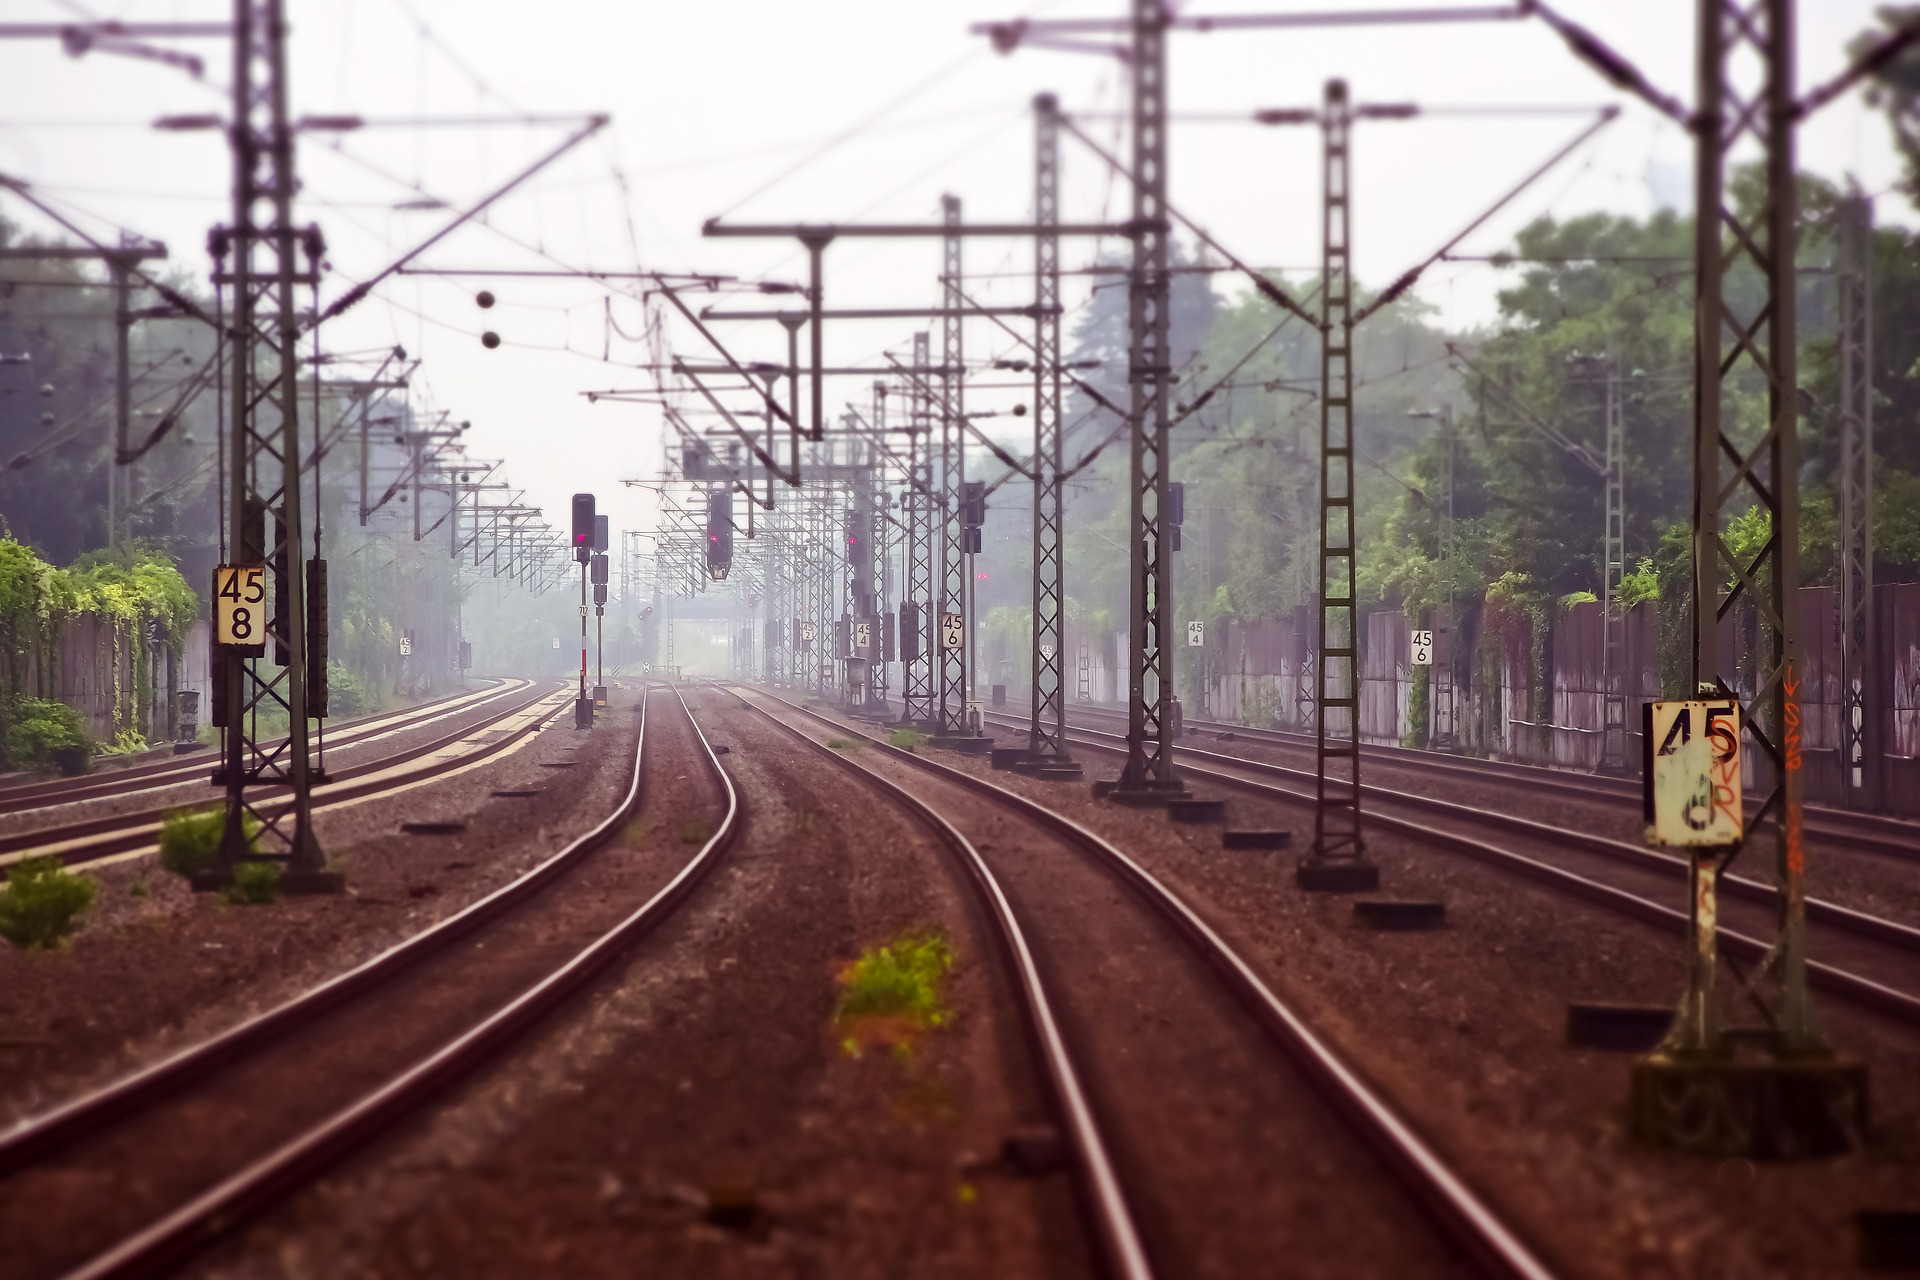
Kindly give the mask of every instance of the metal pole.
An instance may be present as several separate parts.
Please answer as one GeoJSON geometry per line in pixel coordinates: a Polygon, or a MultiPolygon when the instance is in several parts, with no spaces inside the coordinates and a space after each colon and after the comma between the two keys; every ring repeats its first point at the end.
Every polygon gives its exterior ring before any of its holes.
{"type": "Polygon", "coordinates": [[[1138,228],[1129,283],[1131,465],[1130,470],[1130,658],[1128,759],[1115,790],[1116,796],[1152,799],[1183,794],[1174,765],[1173,670],[1166,653],[1171,632],[1170,527],[1166,521],[1170,464],[1170,395],[1174,380],[1170,344],[1170,235],[1167,207],[1167,72],[1166,27],[1171,19],[1161,0],[1132,0],[1133,225],[1138,228]]]}
{"type": "Polygon", "coordinates": [[[1879,805],[1883,704],[1874,610],[1873,487],[1874,429],[1873,406],[1873,219],[1871,199],[1857,194],[1842,199],[1838,205],[1839,443],[1840,528],[1839,547],[1841,692],[1840,759],[1842,782],[1848,807],[1871,810],[1879,805]]]}
{"type": "Polygon", "coordinates": [[[1807,987],[1798,650],[1798,482],[1792,56],[1791,0],[1766,0],[1752,14],[1734,0],[1700,0],[1697,148],[1695,481],[1692,677],[1700,693],[1738,701],[1748,750],[1758,754],[1752,781],[1761,799],[1746,808],[1747,828],[1741,846],[1693,849],[1689,980],[1664,1051],[1678,1057],[1720,1059],[1729,1054],[1716,987],[1716,881],[1743,848],[1771,828],[1779,909],[1777,934],[1767,965],[1740,980],[1769,1022],[1768,1039],[1779,1052],[1807,1058],[1826,1053],[1807,987]],[[1765,150],[1765,203],[1757,218],[1742,217],[1725,203],[1724,181],[1731,147],[1744,136],[1765,150]],[[1759,378],[1767,385],[1768,421],[1757,441],[1723,407],[1724,390],[1735,376],[1759,378]],[[1740,561],[1725,542],[1724,527],[1751,502],[1769,514],[1773,533],[1755,561],[1740,561]],[[1759,639],[1751,686],[1721,638],[1721,620],[1738,609],[1752,610],[1759,639]],[[1743,256],[1760,271],[1766,289],[1751,322],[1735,313],[1723,288],[1727,268],[1743,256]],[[1761,84],[1728,119],[1729,64],[1739,55],[1760,68],[1761,84]],[[1764,349],[1754,340],[1766,328],[1764,349]]]}
{"type": "MultiPolygon", "coordinates": [[[[906,492],[909,530],[906,596],[917,606],[916,658],[905,666],[903,690],[903,721],[926,728],[939,729],[935,690],[938,626],[934,568],[935,545],[931,426],[933,410],[928,382],[917,378],[912,382],[909,450],[910,470],[917,485],[910,484],[906,492]]],[[[914,367],[925,368],[930,361],[930,335],[924,331],[913,334],[914,367]]]]}
{"type": "MultiPolygon", "coordinates": [[[[1031,708],[1028,757],[1052,770],[1069,771],[1064,716],[1064,569],[1061,431],[1061,339],[1058,237],[1043,230],[1035,235],[1034,441],[1031,708]]],[[[1035,225],[1043,229],[1057,224],[1059,215],[1059,125],[1057,99],[1049,93],[1035,97],[1035,225]]]]}
{"type": "MultiPolygon", "coordinates": [[[[968,656],[966,617],[967,562],[961,498],[965,485],[963,335],[961,315],[964,306],[962,236],[951,234],[944,237],[942,282],[947,310],[942,319],[942,503],[942,565],[939,598],[940,619],[936,620],[937,662],[939,673],[939,723],[942,734],[959,736],[971,733],[967,720],[968,656]],[[947,616],[961,617],[956,646],[947,648],[947,616]]],[[[942,197],[943,220],[948,227],[957,227],[961,219],[960,199],[951,195],[942,197]]]]}
{"type": "Polygon", "coordinates": [[[129,264],[124,259],[108,258],[108,267],[115,300],[115,346],[116,362],[114,447],[108,460],[107,475],[107,545],[111,548],[121,541],[120,521],[123,515],[130,537],[132,524],[133,465],[129,458],[131,405],[130,338],[131,329],[129,264]]]}
{"type": "Polygon", "coordinates": [[[1320,516],[1318,560],[1315,837],[1311,853],[1299,868],[1299,883],[1308,888],[1369,888],[1377,882],[1377,870],[1364,860],[1360,797],[1358,622],[1355,579],[1351,235],[1350,110],[1346,82],[1333,79],[1326,84],[1323,114],[1323,225],[1320,516]]]}
{"type": "Polygon", "coordinates": [[[1627,689],[1625,609],[1621,601],[1625,570],[1624,525],[1624,408],[1620,385],[1619,355],[1613,354],[1605,377],[1605,511],[1602,608],[1603,639],[1601,772],[1616,775],[1627,773],[1627,689]]]}

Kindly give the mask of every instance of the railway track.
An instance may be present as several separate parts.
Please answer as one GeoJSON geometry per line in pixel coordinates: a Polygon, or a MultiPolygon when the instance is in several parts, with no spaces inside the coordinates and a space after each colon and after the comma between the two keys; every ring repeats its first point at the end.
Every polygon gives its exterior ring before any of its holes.
{"type": "MultiPolygon", "coordinates": [[[[399,791],[485,761],[513,748],[569,705],[567,690],[542,689],[531,682],[516,682],[508,688],[488,695],[483,701],[369,731],[358,741],[365,746],[397,733],[414,731],[452,717],[463,721],[458,727],[389,755],[334,769],[328,782],[312,789],[313,809],[320,811],[399,791]],[[464,716],[477,708],[483,712],[476,720],[464,716]]],[[[155,850],[165,814],[173,808],[214,798],[203,794],[124,813],[77,819],[0,836],[0,868],[27,857],[54,855],[69,865],[96,863],[113,858],[144,855],[155,850]]],[[[183,782],[134,779],[131,789],[117,794],[180,786],[183,782]]],[[[270,809],[286,788],[260,788],[270,809]]]]}
{"type": "Polygon", "coordinates": [[[0,1222],[10,1242],[9,1274],[101,1279],[159,1274],[313,1180],[346,1155],[418,1114],[444,1089],[523,1035],[672,912],[737,837],[742,810],[735,790],[676,689],[642,696],[641,717],[624,797],[599,824],[508,885],[382,954],[259,1016],[109,1086],[23,1123],[0,1137],[0,1222]],[[648,771],[684,768],[687,756],[698,755],[723,811],[712,835],[677,869],[639,869],[629,860],[592,858],[645,809],[648,771]],[[90,1214],[55,1232],[31,1217],[60,1188],[114,1187],[90,1214]],[[622,877],[651,877],[643,893],[624,898],[606,891],[622,877]],[[116,1182],[115,1171],[132,1168],[142,1176],[116,1182]]]}
{"type": "MultiPolygon", "coordinates": [[[[219,763],[217,750],[211,749],[101,773],[61,778],[37,778],[0,787],[0,814],[50,807],[108,796],[117,796],[203,778],[219,763]]],[[[516,679],[490,681],[486,688],[448,695],[399,710],[328,724],[326,745],[329,750],[349,747],[436,721],[488,703],[527,687],[532,682],[516,679]]],[[[262,749],[272,749],[285,739],[262,742],[262,749]]]]}
{"type": "MultiPolygon", "coordinates": [[[[1443,783],[1511,784],[1535,797],[1560,796],[1605,806],[1628,820],[1637,822],[1643,797],[1639,780],[1578,773],[1532,765],[1469,758],[1422,749],[1368,744],[1361,747],[1363,759],[1443,783]]],[[[1879,815],[1859,813],[1817,805],[1805,807],[1807,835],[1834,849],[1865,852],[1920,862],[1920,823],[1879,815]]],[[[1285,730],[1256,728],[1215,721],[1186,719],[1189,735],[1211,736],[1215,742],[1230,741],[1311,755],[1316,740],[1309,734],[1285,730]]],[[[1069,719],[1090,727],[1125,730],[1126,713],[1082,704],[1069,708],[1069,719]]]]}
{"type": "Polygon", "coordinates": [[[1298,1234],[1288,1241],[1326,1274],[1348,1274],[1341,1259],[1380,1274],[1471,1274],[1544,1279],[1555,1272],[1441,1156],[1265,983],[1259,973],[1170,888],[1101,836],[1009,790],[909,752],[769,693],[729,687],[741,702],[875,787],[930,828],[965,870],[1000,937],[1107,1271],[1131,1278],[1190,1268],[1203,1255],[1249,1274],[1273,1263],[1275,1234],[1303,1233],[1326,1253],[1313,1253],[1298,1234]],[[1314,1223],[1274,1222],[1243,1196],[1217,1195],[1218,1179],[1254,1176],[1238,1162],[1286,1151],[1314,1151],[1321,1178],[1314,1223]],[[858,734],[864,745],[852,758],[822,743],[820,733],[858,734]],[[1122,1097],[1155,1099],[1153,1108],[1117,1105],[1122,1097]],[[1191,1152],[1197,1144],[1209,1169],[1195,1173],[1191,1152]],[[1185,1078],[1205,1072],[1202,1088],[1185,1078]]]}
{"type": "MultiPolygon", "coordinates": [[[[1469,857],[1609,909],[1681,934],[1687,929],[1686,860],[1601,836],[1374,785],[1363,785],[1370,827],[1469,857]],[[1481,835],[1490,828],[1507,839],[1499,845],[1481,835]]],[[[1920,929],[1811,897],[1807,904],[1810,951],[1825,958],[1808,965],[1812,984],[1911,1028],[1920,1029],[1920,929]]],[[[1311,809],[1313,773],[1182,745],[1179,768],[1189,779],[1214,783],[1245,794],[1311,809]]],[[[1775,897],[1772,887],[1731,873],[1723,876],[1720,935],[1723,950],[1744,963],[1758,962],[1768,950],[1760,937],[1770,930],[1775,897]]],[[[1076,727],[1068,735],[1073,744],[1119,758],[1126,754],[1122,735],[1076,727]]],[[[989,716],[988,723],[1007,730],[1025,727],[1010,718],[989,716]]]]}

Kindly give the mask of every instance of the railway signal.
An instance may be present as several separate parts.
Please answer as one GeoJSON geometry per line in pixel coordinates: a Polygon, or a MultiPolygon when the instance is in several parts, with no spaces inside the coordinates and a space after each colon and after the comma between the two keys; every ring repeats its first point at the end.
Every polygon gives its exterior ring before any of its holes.
{"type": "Polygon", "coordinates": [[[572,545],[575,559],[584,566],[598,542],[596,523],[595,496],[590,493],[577,493],[572,496],[571,515],[572,545]]]}

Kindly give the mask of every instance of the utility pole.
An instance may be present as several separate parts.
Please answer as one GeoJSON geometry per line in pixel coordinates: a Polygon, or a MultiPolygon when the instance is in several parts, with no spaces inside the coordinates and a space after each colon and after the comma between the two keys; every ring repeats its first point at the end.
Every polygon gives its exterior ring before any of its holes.
{"type": "Polygon", "coordinates": [[[1871,199],[1855,193],[1840,200],[1838,210],[1839,439],[1839,622],[1841,673],[1840,760],[1842,784],[1848,808],[1871,810],[1879,806],[1882,764],[1880,742],[1883,723],[1885,686],[1877,656],[1873,535],[1874,392],[1873,387],[1873,220],[1871,199]]]}
{"type": "MultiPolygon", "coordinates": [[[[941,561],[936,663],[938,674],[939,738],[954,739],[974,736],[968,717],[968,635],[964,622],[968,581],[962,499],[965,484],[963,330],[961,316],[964,263],[961,237],[955,233],[943,237],[942,279],[945,307],[941,322],[942,341],[941,412],[941,561]]],[[[958,198],[947,194],[941,201],[944,224],[951,229],[960,226],[961,206],[958,198]]]]}
{"type": "Polygon", "coordinates": [[[1301,888],[1328,891],[1370,891],[1378,886],[1378,868],[1366,859],[1362,833],[1359,735],[1358,622],[1355,579],[1351,241],[1349,133],[1352,119],[1344,80],[1328,81],[1321,119],[1323,142],[1323,226],[1320,493],[1316,694],[1316,799],[1314,844],[1295,874],[1301,888]]]}
{"type": "Polygon", "coordinates": [[[1628,772],[1626,706],[1628,701],[1626,647],[1626,612],[1621,598],[1625,575],[1624,452],[1624,408],[1618,351],[1609,357],[1604,379],[1605,454],[1604,459],[1605,520],[1603,541],[1602,644],[1602,744],[1600,772],[1618,776],[1628,772]]]}
{"type": "Polygon", "coordinates": [[[1062,398],[1059,240],[1044,229],[1058,222],[1060,173],[1058,103],[1052,94],[1035,97],[1035,225],[1042,229],[1035,234],[1033,527],[1031,719],[1026,759],[1037,777],[1066,780],[1081,776],[1081,766],[1069,757],[1064,720],[1064,563],[1061,416],[1062,398]]]}
{"type": "Polygon", "coordinates": [[[1690,847],[1691,911],[1687,984],[1671,1029],[1659,1049],[1632,1067],[1632,1127],[1645,1140],[1730,1156],[1823,1154],[1859,1145],[1867,1120],[1865,1067],[1835,1055],[1816,1021],[1807,979],[1799,642],[1799,489],[1794,128],[1801,109],[1793,90],[1792,0],[1699,0],[1696,203],[1696,360],[1692,672],[1697,696],[1733,700],[1747,749],[1756,754],[1753,784],[1760,801],[1744,808],[1745,829],[1738,845],[1690,847]],[[1764,964],[1733,976],[1743,999],[1762,1014],[1761,1026],[1730,1031],[1724,1024],[1718,978],[1717,881],[1748,845],[1771,849],[1779,920],[1764,964]],[[1725,183],[1735,147],[1754,143],[1764,157],[1764,201],[1757,217],[1740,215],[1726,202],[1725,183]],[[1722,619],[1738,608],[1749,610],[1757,637],[1751,699],[1740,694],[1746,679],[1723,659],[1722,619]],[[1738,558],[1725,543],[1725,524],[1752,504],[1770,516],[1772,534],[1754,561],[1738,558]],[[1756,378],[1767,387],[1768,418],[1756,438],[1723,403],[1723,392],[1735,378],[1756,378]],[[1765,284],[1748,315],[1724,289],[1728,268],[1745,258],[1765,284]],[[1736,1058],[1735,1037],[1765,1059],[1736,1058]]]}
{"type": "Polygon", "coordinates": [[[228,553],[239,566],[272,566],[276,599],[272,614],[257,631],[274,640],[279,674],[262,674],[259,643],[217,650],[215,680],[223,691],[224,760],[215,778],[226,790],[223,833],[212,872],[196,881],[203,888],[230,882],[236,862],[255,857],[254,822],[286,847],[282,887],[290,891],[340,891],[345,877],[327,869],[312,827],[310,788],[316,774],[310,757],[309,680],[325,677],[307,670],[308,633],[326,625],[320,610],[308,611],[307,578],[323,583],[324,564],[303,556],[298,411],[299,287],[316,292],[322,246],[316,229],[299,232],[292,222],[292,195],[297,188],[287,86],[284,0],[236,0],[234,7],[231,144],[234,162],[233,225],[214,234],[215,255],[228,257],[214,282],[227,290],[230,391],[228,553]],[[269,747],[255,739],[256,715],[263,705],[285,711],[289,721],[285,743],[269,747]],[[290,787],[284,808],[266,808],[249,800],[249,786],[290,787]],[[267,514],[274,514],[272,542],[266,534],[267,514]],[[268,225],[255,222],[260,210],[268,210],[268,225]],[[303,247],[308,260],[304,271],[296,259],[303,247]]]}
{"type": "Polygon", "coordinates": [[[1131,0],[1132,51],[1133,221],[1137,229],[1129,285],[1129,366],[1131,446],[1129,498],[1131,549],[1128,759],[1111,795],[1122,803],[1158,803],[1185,795],[1174,765],[1174,684],[1169,649],[1172,601],[1169,524],[1170,398],[1175,376],[1171,361],[1170,268],[1171,231],[1167,206],[1167,27],[1170,17],[1160,0],[1131,0]]]}
{"type": "MultiPolygon", "coordinates": [[[[934,509],[931,446],[932,399],[927,380],[919,377],[912,382],[909,448],[910,482],[905,493],[909,523],[906,594],[913,608],[901,618],[901,641],[904,647],[909,626],[915,633],[912,658],[903,665],[903,722],[936,731],[940,724],[935,707],[934,668],[939,633],[934,585],[934,509]],[[923,437],[929,461],[921,461],[923,437]]],[[[912,336],[913,365],[923,369],[930,361],[930,334],[921,330],[912,336]]]]}

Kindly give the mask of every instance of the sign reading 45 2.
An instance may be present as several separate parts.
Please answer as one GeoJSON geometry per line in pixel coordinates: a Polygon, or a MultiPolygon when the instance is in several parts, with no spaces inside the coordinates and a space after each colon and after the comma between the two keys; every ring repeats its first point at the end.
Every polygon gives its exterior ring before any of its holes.
{"type": "Polygon", "coordinates": [[[249,656],[263,655],[266,635],[265,586],[265,566],[258,564],[242,565],[222,564],[214,569],[214,599],[213,644],[229,651],[249,656]]]}

